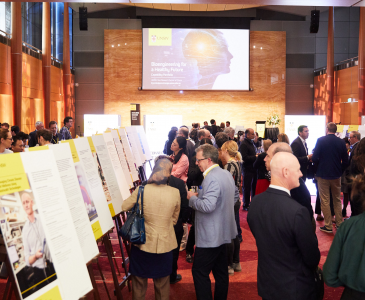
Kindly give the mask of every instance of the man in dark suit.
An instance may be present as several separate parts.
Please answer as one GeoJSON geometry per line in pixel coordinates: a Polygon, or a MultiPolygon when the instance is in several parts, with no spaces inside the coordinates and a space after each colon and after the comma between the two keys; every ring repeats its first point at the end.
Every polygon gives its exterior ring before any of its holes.
{"type": "Polygon", "coordinates": [[[336,137],[337,125],[331,122],[327,124],[326,131],[327,135],[318,139],[314,151],[312,159],[314,163],[318,164],[316,175],[321,202],[321,209],[323,213],[325,226],[319,228],[320,230],[327,233],[332,233],[332,218],[330,208],[330,189],[332,193],[336,224],[336,227],[339,227],[343,221],[342,213],[341,194],[341,177],[348,164],[348,156],[346,146],[344,140],[336,137]]]}
{"type": "Polygon", "coordinates": [[[256,175],[255,171],[253,167],[253,163],[255,162],[257,156],[255,147],[253,143],[253,140],[255,136],[255,132],[252,128],[248,128],[245,132],[245,136],[244,140],[240,143],[239,151],[241,154],[243,162],[242,166],[243,182],[243,210],[248,210],[250,203],[250,196],[255,196],[256,180],[256,175]]]}
{"type": "Polygon", "coordinates": [[[51,143],[53,144],[57,144],[62,140],[62,136],[59,132],[58,134],[58,125],[56,121],[50,121],[49,125],[49,129],[52,133],[52,138],[51,143]]]}
{"type": "Polygon", "coordinates": [[[29,134],[29,141],[28,143],[29,147],[34,147],[38,144],[37,135],[36,136],[37,130],[39,130],[44,129],[44,125],[43,122],[39,121],[37,121],[35,125],[36,129],[36,130],[30,133],[29,134]]]}
{"type": "Polygon", "coordinates": [[[192,156],[196,155],[195,154],[195,147],[194,143],[190,140],[189,139],[189,130],[187,127],[183,126],[178,130],[177,135],[177,136],[181,136],[185,138],[187,140],[186,147],[187,155],[189,159],[190,160],[192,156]]]}
{"type": "Polygon", "coordinates": [[[291,147],[294,155],[297,157],[301,167],[301,171],[303,175],[302,179],[305,181],[307,177],[307,172],[308,164],[311,159],[313,154],[309,154],[307,146],[306,141],[309,135],[309,130],[307,126],[305,125],[300,125],[298,128],[298,137],[292,142],[291,147]]]}
{"type": "Polygon", "coordinates": [[[290,190],[299,186],[300,170],[300,165],[296,157],[289,153],[281,152],[275,154],[271,161],[271,184],[265,192],[258,195],[253,199],[247,218],[249,226],[256,240],[258,252],[258,265],[257,274],[258,294],[265,300],[281,300],[285,299],[308,300],[317,300],[317,293],[314,272],[320,260],[320,253],[317,238],[313,231],[310,218],[307,209],[295,201],[290,195],[290,190]]]}
{"type": "MultiPolygon", "coordinates": [[[[204,138],[209,138],[209,139],[211,138],[210,133],[210,131],[206,129],[200,129],[197,134],[198,140],[195,144],[195,149],[197,149],[200,145],[200,141],[204,138]]],[[[195,154],[194,155],[195,157],[195,154]]]]}
{"type": "Polygon", "coordinates": [[[219,130],[219,128],[216,124],[216,121],[213,119],[210,120],[211,126],[211,131],[210,131],[213,137],[215,137],[215,136],[219,130]]]}
{"type": "Polygon", "coordinates": [[[181,242],[183,235],[183,223],[186,223],[187,221],[190,209],[189,208],[189,204],[187,198],[187,190],[184,181],[171,175],[169,179],[169,186],[179,189],[181,200],[180,212],[178,220],[174,228],[178,246],[173,251],[173,268],[172,272],[170,276],[170,284],[174,284],[180,281],[183,277],[179,274],[176,273],[178,268],[177,263],[179,256],[179,251],[181,242]]]}

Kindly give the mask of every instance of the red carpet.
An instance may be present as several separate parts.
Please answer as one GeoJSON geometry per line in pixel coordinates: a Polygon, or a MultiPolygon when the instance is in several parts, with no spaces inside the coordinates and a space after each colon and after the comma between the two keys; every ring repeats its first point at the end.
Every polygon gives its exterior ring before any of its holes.
{"type": "MultiPolygon", "coordinates": [[[[240,210],[240,216],[243,239],[240,256],[241,261],[242,271],[230,277],[230,281],[228,298],[233,300],[242,299],[252,300],[261,299],[257,293],[257,280],[256,276],[258,255],[255,241],[249,229],[246,218],[247,213],[240,210]]],[[[170,299],[185,299],[192,300],[196,299],[193,281],[191,271],[192,264],[185,262],[185,251],[182,251],[178,263],[179,268],[178,273],[182,275],[182,281],[174,285],[171,285],[170,294],[170,299]]],[[[317,222],[317,234],[321,256],[320,266],[322,267],[325,261],[334,236],[334,234],[327,234],[320,231],[318,226],[323,226],[323,222],[317,222]]],[[[113,294],[114,288],[109,264],[105,253],[104,246],[99,245],[101,255],[99,262],[103,273],[106,278],[106,283],[112,300],[117,298],[113,294]]],[[[118,242],[114,233],[111,237],[114,250],[119,269],[122,274],[117,276],[121,282],[124,275],[124,270],[121,265],[121,255],[118,242]]],[[[101,277],[96,264],[93,265],[95,277],[98,284],[98,288],[101,300],[108,299],[101,277]]],[[[333,300],[338,300],[341,296],[343,288],[332,288],[325,286],[325,295],[324,299],[333,300]]],[[[153,300],[154,298],[153,282],[149,279],[149,284],[147,292],[146,299],[153,300]]],[[[132,295],[127,286],[122,291],[123,299],[132,299],[132,295]]],[[[0,296],[4,293],[6,281],[0,279],[0,296]]],[[[93,299],[93,295],[89,294],[86,299],[93,299]]],[[[212,289],[214,286],[214,280],[211,275],[212,281],[212,289]]],[[[12,299],[16,300],[13,295],[12,299]]],[[[348,207],[348,209],[348,215],[350,212],[348,207]]]]}

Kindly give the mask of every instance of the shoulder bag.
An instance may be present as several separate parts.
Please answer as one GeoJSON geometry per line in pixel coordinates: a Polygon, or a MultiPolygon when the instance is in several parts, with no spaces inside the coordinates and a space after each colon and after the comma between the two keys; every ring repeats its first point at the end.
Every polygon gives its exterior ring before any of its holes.
{"type": "Polygon", "coordinates": [[[143,201],[144,187],[145,186],[141,185],[138,190],[138,194],[136,203],[132,209],[127,215],[127,219],[118,233],[123,239],[130,242],[134,244],[145,244],[146,241],[145,228],[143,210],[143,201]],[[139,198],[141,198],[141,202],[139,206],[139,198]]]}

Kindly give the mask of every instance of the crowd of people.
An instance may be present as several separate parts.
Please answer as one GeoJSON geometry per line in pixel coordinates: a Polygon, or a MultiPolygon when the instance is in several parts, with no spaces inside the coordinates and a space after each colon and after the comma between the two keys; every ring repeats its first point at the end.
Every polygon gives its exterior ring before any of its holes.
{"type": "Polygon", "coordinates": [[[73,117],[65,117],[64,120],[64,125],[58,132],[58,125],[56,121],[50,121],[47,129],[45,129],[43,122],[39,121],[35,122],[35,130],[28,134],[20,130],[19,126],[15,125],[10,127],[9,123],[0,123],[0,154],[15,153],[24,152],[25,148],[38,146],[43,146],[49,144],[58,144],[60,140],[65,140],[72,139],[71,135],[70,130],[73,126],[73,117]]]}
{"type": "MultiPolygon", "coordinates": [[[[361,139],[359,132],[353,130],[346,141],[336,136],[337,126],[333,123],[327,123],[325,136],[318,139],[313,153],[309,153],[306,141],[309,136],[309,128],[305,125],[299,126],[297,138],[291,143],[285,133],[279,134],[276,141],[259,138],[257,133],[251,128],[236,134],[229,122],[217,126],[215,120],[211,120],[211,125],[194,123],[190,130],[185,126],[171,128],[163,151],[165,155],[157,156],[151,178],[144,184],[146,233],[148,246],[132,246],[131,265],[133,299],[144,299],[147,285],[147,278],[154,278],[156,299],[168,299],[170,286],[179,282],[183,278],[177,271],[178,252],[186,250],[186,261],[192,264],[192,273],[197,299],[213,299],[210,276],[211,271],[215,279],[214,299],[227,299],[229,282],[229,277],[242,270],[239,253],[242,236],[240,225],[240,213],[247,212],[247,222],[256,241],[258,252],[257,284],[259,296],[266,300],[299,299],[323,299],[322,290],[319,281],[322,272],[319,268],[320,254],[316,232],[317,227],[326,234],[336,233],[326,261],[323,267],[323,279],[329,287],[345,287],[341,299],[365,299],[365,263],[364,256],[365,234],[365,175],[365,139],[361,139]],[[311,203],[311,196],[305,183],[313,179],[318,189],[315,213],[311,203]],[[346,217],[346,205],[351,204],[351,217],[346,217]],[[324,227],[317,223],[324,221],[324,227]],[[173,196],[171,187],[176,189],[173,196]],[[164,197],[165,189],[168,196],[164,197]],[[341,193],[344,201],[342,206],[341,193]]],[[[123,210],[128,211],[136,201],[138,189],[123,203],[123,210]]]]}

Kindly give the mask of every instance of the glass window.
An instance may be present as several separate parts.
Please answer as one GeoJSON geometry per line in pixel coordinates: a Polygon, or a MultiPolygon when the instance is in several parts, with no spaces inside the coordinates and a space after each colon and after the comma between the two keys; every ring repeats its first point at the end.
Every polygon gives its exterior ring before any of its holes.
{"type": "Polygon", "coordinates": [[[5,32],[9,34],[11,34],[11,3],[7,2],[0,2],[0,30],[5,32]]]}
{"type": "Polygon", "coordinates": [[[22,2],[22,40],[26,43],[32,45],[38,49],[42,49],[42,6],[43,6],[41,2],[22,2]]]}

